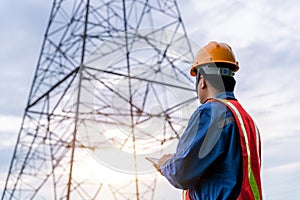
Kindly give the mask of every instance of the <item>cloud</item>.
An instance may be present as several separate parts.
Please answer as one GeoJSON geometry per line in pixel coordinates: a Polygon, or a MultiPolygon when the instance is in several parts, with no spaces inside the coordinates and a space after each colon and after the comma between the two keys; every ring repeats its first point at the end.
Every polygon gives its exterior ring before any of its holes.
{"type": "MultiPolygon", "coordinates": [[[[5,132],[9,130],[11,131],[15,129],[14,127],[9,127],[6,125],[3,126],[3,123],[7,123],[8,121],[3,118],[1,115],[0,119],[1,123],[0,128],[0,134],[1,138],[0,143],[0,192],[2,195],[2,190],[4,187],[8,173],[9,169],[10,161],[11,161],[14,149],[14,145],[16,141],[17,132],[5,132]]],[[[19,126],[18,122],[15,126],[19,126]]],[[[15,122],[20,120],[13,120],[15,122]]]]}
{"type": "Polygon", "coordinates": [[[8,0],[1,3],[0,11],[1,25],[1,29],[6,31],[0,31],[1,44],[0,53],[1,78],[0,81],[0,91],[1,95],[0,104],[0,112],[3,114],[9,114],[20,115],[24,109],[27,98],[30,88],[31,82],[33,78],[41,44],[46,26],[46,22],[51,9],[51,1],[47,2],[47,3],[34,0],[30,0],[26,2],[22,1],[8,1],[8,0]]]}
{"type": "MultiPolygon", "coordinates": [[[[8,137],[8,138],[4,138],[2,139],[7,139],[11,136],[9,135],[12,133],[17,133],[19,131],[21,124],[21,120],[22,118],[15,116],[4,115],[0,115],[0,123],[1,121],[0,132],[4,133],[2,134],[2,138],[4,134],[6,136],[4,137],[8,137]]],[[[1,139],[0,144],[3,144],[1,143],[8,140],[2,140],[1,139]]]]}
{"type": "Polygon", "coordinates": [[[285,135],[280,138],[270,139],[264,142],[263,150],[264,154],[263,161],[263,172],[262,170],[263,177],[264,195],[266,199],[281,199],[285,198],[292,199],[300,195],[300,187],[299,183],[300,173],[299,149],[298,145],[300,141],[300,136],[298,131],[293,134],[285,133],[285,135]]]}
{"type": "Polygon", "coordinates": [[[215,1],[194,1],[190,0],[187,4],[180,4],[182,7],[183,18],[189,34],[193,38],[203,45],[210,40],[217,40],[226,41],[237,48],[243,48],[248,46],[249,44],[261,41],[262,42],[274,42],[278,46],[286,40],[299,38],[298,33],[300,29],[295,26],[300,17],[295,9],[298,2],[291,2],[289,1],[285,2],[283,7],[277,5],[282,3],[275,4],[268,1],[242,1],[238,0],[232,1],[225,1],[221,0],[215,1]],[[284,9],[288,7],[289,9],[284,9]]]}
{"type": "Polygon", "coordinates": [[[14,148],[17,138],[17,134],[20,128],[21,123],[21,119],[20,117],[12,116],[0,115],[0,134],[1,138],[0,143],[0,181],[0,189],[3,189],[7,174],[9,168],[9,164],[13,154],[14,148]]]}
{"type": "Polygon", "coordinates": [[[293,45],[295,42],[291,39],[288,43],[285,48],[277,48],[276,43],[273,45],[266,43],[256,43],[251,45],[246,49],[242,50],[241,59],[242,57],[241,69],[237,76],[238,83],[237,86],[237,94],[249,110],[256,118],[262,129],[265,133],[276,132],[271,134],[265,134],[266,137],[278,137],[283,133],[277,130],[299,130],[295,122],[300,120],[300,116],[298,112],[300,110],[300,106],[297,100],[300,94],[300,89],[298,86],[300,83],[299,79],[297,78],[300,74],[300,70],[297,66],[298,60],[299,45],[293,45]]]}

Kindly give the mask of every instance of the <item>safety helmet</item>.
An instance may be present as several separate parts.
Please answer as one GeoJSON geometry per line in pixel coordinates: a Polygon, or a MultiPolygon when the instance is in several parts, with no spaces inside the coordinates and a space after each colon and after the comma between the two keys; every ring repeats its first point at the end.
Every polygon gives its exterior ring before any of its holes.
{"type": "Polygon", "coordinates": [[[212,41],[202,48],[201,48],[197,54],[191,69],[189,73],[193,76],[197,76],[197,69],[195,68],[199,67],[212,63],[225,63],[232,64],[233,68],[232,71],[234,72],[238,71],[239,67],[238,63],[235,58],[234,54],[231,48],[228,44],[224,43],[220,43],[213,41],[212,41]]]}

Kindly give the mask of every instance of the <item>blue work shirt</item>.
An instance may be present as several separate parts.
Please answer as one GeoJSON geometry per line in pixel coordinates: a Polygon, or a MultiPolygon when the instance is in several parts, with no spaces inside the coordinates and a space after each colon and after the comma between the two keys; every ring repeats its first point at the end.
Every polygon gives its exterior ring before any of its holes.
{"type": "MultiPolygon", "coordinates": [[[[242,158],[239,131],[231,112],[224,104],[214,101],[204,103],[198,107],[191,117],[185,131],[179,141],[176,152],[161,167],[161,171],[170,183],[177,188],[184,189],[188,189],[192,200],[200,200],[235,199],[238,197],[242,183],[242,158]]],[[[230,92],[223,92],[216,95],[215,98],[226,99],[235,99],[234,94],[230,92]]]]}

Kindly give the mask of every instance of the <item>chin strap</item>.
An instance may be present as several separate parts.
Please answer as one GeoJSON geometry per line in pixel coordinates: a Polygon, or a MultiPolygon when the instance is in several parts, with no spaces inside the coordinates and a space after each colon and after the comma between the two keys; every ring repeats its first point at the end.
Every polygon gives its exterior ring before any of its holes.
{"type": "Polygon", "coordinates": [[[197,70],[196,81],[195,87],[196,89],[197,97],[198,95],[198,87],[201,76],[200,70],[197,70]]]}

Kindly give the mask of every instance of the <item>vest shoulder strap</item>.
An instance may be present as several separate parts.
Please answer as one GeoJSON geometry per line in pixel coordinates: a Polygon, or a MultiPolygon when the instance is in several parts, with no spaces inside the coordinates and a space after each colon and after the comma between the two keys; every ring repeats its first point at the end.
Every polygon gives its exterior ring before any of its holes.
{"type": "Polygon", "coordinates": [[[239,130],[241,147],[242,147],[243,163],[243,177],[242,188],[238,199],[242,200],[247,199],[252,200],[250,199],[258,200],[262,199],[262,194],[260,174],[260,158],[261,160],[260,153],[261,153],[260,148],[261,148],[259,132],[257,127],[250,115],[247,113],[237,100],[215,99],[214,100],[222,103],[226,105],[232,113],[234,117],[239,130]]]}

